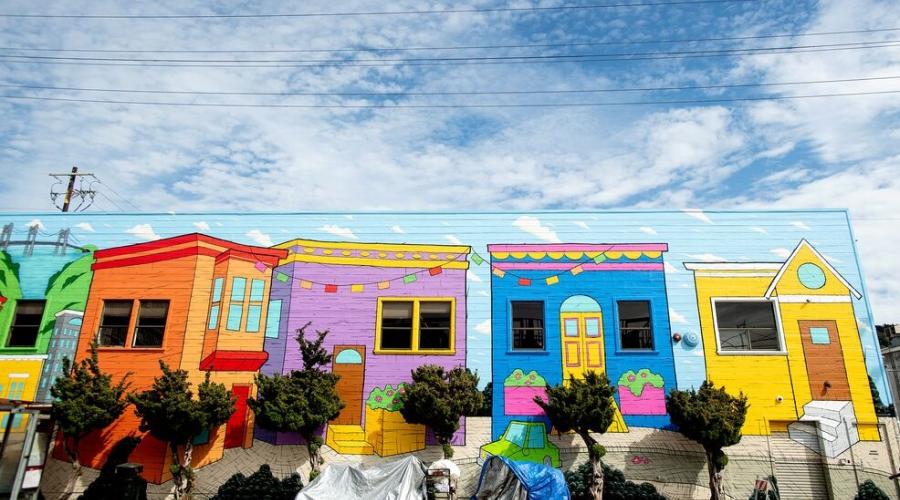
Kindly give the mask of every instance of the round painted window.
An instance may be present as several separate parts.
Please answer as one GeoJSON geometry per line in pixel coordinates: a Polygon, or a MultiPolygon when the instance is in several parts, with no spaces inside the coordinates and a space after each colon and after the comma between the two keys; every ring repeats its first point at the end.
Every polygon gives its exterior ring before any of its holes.
{"type": "Polygon", "coordinates": [[[798,270],[798,277],[802,285],[810,289],[818,289],[824,286],[826,279],[825,274],[820,267],[812,263],[803,263],[798,270]]]}

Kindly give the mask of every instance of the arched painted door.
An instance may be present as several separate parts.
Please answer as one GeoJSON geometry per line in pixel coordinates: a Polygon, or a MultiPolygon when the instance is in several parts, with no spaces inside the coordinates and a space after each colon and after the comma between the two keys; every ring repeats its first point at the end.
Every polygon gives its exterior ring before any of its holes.
{"type": "Polygon", "coordinates": [[[334,347],[332,372],[340,377],[337,383],[336,389],[345,406],[339,415],[333,422],[337,424],[350,425],[357,425],[361,424],[363,408],[363,390],[365,363],[365,346],[359,345],[340,345],[334,347]]]}

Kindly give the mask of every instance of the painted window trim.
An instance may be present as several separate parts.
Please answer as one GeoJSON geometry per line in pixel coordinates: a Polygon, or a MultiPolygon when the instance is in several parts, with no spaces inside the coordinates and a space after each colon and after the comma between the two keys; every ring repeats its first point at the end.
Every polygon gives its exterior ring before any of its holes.
{"type": "Polygon", "coordinates": [[[454,355],[456,351],[456,297],[424,297],[414,296],[408,297],[393,296],[389,297],[378,297],[376,316],[374,354],[394,354],[407,355],[411,354],[446,355],[454,355]],[[450,302],[451,307],[450,316],[450,349],[418,349],[420,335],[419,324],[420,320],[419,315],[421,302],[450,302]],[[412,321],[412,349],[381,349],[381,334],[382,310],[384,302],[413,302],[412,321]]]}
{"type": "Polygon", "coordinates": [[[129,334],[131,338],[129,345],[131,349],[144,350],[159,350],[164,349],[166,339],[168,338],[169,320],[169,315],[172,310],[172,306],[173,300],[169,298],[142,298],[135,299],[132,308],[133,321],[130,322],[130,330],[129,334]],[[163,330],[163,335],[159,346],[136,346],[138,322],[142,302],[146,301],[158,301],[167,303],[166,318],[163,330]],[[137,313],[135,316],[135,308],[137,313]]]}
{"type": "MultiPolygon", "coordinates": [[[[538,354],[549,353],[548,348],[548,325],[547,302],[544,298],[530,299],[522,299],[518,298],[507,300],[506,326],[508,347],[507,348],[507,354],[538,354]],[[544,333],[543,348],[514,348],[512,321],[513,321],[512,312],[513,302],[539,302],[543,305],[544,313],[544,333]]],[[[564,338],[562,330],[564,325],[560,324],[560,337],[564,338]]]]}
{"type": "Polygon", "coordinates": [[[222,309],[221,305],[223,301],[221,299],[224,294],[226,285],[225,280],[225,276],[214,276],[212,288],[210,291],[210,302],[207,309],[208,315],[207,314],[206,329],[208,331],[218,329],[221,322],[222,314],[222,309]],[[215,324],[211,324],[212,310],[214,306],[219,306],[217,311],[215,324]],[[216,282],[221,280],[221,286],[219,290],[219,296],[218,300],[215,300],[215,296],[216,282]]]}
{"type": "Polygon", "coordinates": [[[654,300],[650,298],[617,298],[613,301],[615,306],[613,311],[614,317],[616,354],[653,354],[658,353],[655,324],[653,316],[654,306],[654,300]],[[622,343],[619,316],[619,302],[644,302],[648,303],[650,318],[650,330],[652,347],[648,349],[641,349],[623,348],[622,343]]]}
{"type": "Polygon", "coordinates": [[[221,321],[223,311],[226,311],[225,320],[225,330],[231,332],[242,332],[246,321],[246,312],[247,300],[249,292],[249,286],[247,286],[248,277],[243,276],[231,276],[230,284],[227,295],[228,301],[224,300],[225,295],[223,292],[223,303],[227,304],[227,308],[220,308],[219,313],[221,321]],[[244,288],[241,301],[235,301],[233,296],[234,288],[234,283],[236,279],[244,279],[244,288]],[[232,306],[240,304],[241,312],[237,324],[237,328],[230,328],[229,324],[231,317],[231,312],[232,306]]]}
{"type": "Polygon", "coordinates": [[[105,297],[99,299],[100,303],[100,307],[98,312],[96,324],[96,332],[94,335],[94,341],[96,342],[98,350],[120,350],[131,349],[133,330],[136,324],[135,309],[137,303],[139,303],[140,299],[130,298],[113,298],[105,297]],[[103,319],[106,302],[111,301],[131,301],[131,309],[128,324],[126,328],[126,334],[123,345],[105,345],[100,343],[101,329],[103,325],[103,319]]]}
{"type": "Polygon", "coordinates": [[[780,305],[776,296],[770,299],[763,297],[729,297],[710,297],[713,325],[713,329],[715,336],[717,355],[728,356],[788,356],[781,317],[780,305]],[[776,351],[742,351],[722,350],[720,339],[716,309],[716,302],[768,302],[773,304],[773,312],[775,316],[776,331],[778,338],[780,350],[776,351]]]}
{"type": "Polygon", "coordinates": [[[246,303],[244,323],[244,332],[251,334],[258,334],[262,331],[267,319],[267,307],[263,307],[266,302],[268,284],[266,279],[250,278],[250,283],[246,303]],[[259,308],[259,313],[256,319],[256,325],[254,330],[250,330],[250,309],[255,306],[259,308]],[[255,300],[253,297],[253,291],[255,283],[262,283],[259,299],[255,300]]]}

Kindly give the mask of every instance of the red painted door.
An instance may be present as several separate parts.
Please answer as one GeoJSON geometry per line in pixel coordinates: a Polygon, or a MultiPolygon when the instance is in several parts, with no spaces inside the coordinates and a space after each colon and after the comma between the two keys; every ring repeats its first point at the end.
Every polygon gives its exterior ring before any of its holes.
{"type": "Polygon", "coordinates": [[[235,411],[228,420],[226,429],[225,442],[225,449],[243,446],[247,429],[247,401],[250,391],[250,385],[234,385],[232,389],[232,394],[236,397],[235,406],[235,411]]]}

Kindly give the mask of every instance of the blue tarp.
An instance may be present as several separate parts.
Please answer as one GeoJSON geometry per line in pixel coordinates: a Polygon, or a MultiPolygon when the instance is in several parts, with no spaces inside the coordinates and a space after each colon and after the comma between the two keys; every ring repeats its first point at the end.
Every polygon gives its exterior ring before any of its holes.
{"type": "Polygon", "coordinates": [[[478,489],[472,499],[477,500],[488,498],[499,498],[516,500],[570,499],[570,495],[563,473],[559,470],[546,465],[527,462],[517,462],[501,456],[491,456],[485,462],[482,468],[478,489]]]}

